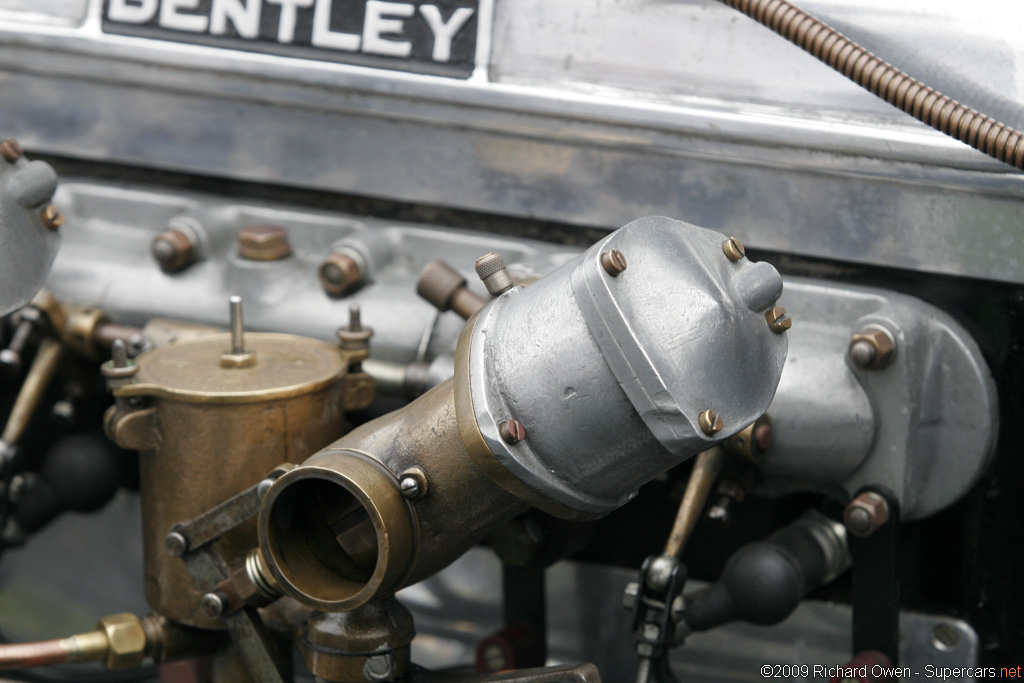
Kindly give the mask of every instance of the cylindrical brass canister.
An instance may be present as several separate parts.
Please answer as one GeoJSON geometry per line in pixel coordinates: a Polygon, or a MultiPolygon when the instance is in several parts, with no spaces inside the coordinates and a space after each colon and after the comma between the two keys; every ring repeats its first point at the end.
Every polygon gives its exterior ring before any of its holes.
{"type": "MultiPolygon", "coordinates": [[[[281,334],[247,334],[245,352],[254,354],[254,361],[243,364],[221,362],[232,349],[229,335],[214,335],[168,345],[139,356],[136,380],[114,390],[121,406],[108,425],[109,432],[122,446],[140,449],[140,485],[143,518],[146,596],[154,610],[180,623],[203,628],[223,628],[219,622],[204,615],[199,605],[203,594],[181,561],[165,548],[164,539],[173,524],[188,521],[255,484],[282,462],[298,463],[341,436],[347,428],[344,419],[344,381],[349,362],[344,352],[327,342],[281,334]]],[[[230,563],[239,560],[257,544],[255,521],[248,522],[217,540],[218,553],[230,563]]]]}

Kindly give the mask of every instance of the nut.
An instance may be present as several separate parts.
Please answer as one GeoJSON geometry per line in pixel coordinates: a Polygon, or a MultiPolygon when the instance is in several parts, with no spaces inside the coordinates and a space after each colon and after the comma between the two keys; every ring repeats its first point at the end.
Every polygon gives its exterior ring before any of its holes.
{"type": "Polygon", "coordinates": [[[319,278],[324,291],[331,296],[343,296],[351,290],[363,280],[364,274],[362,269],[355,259],[343,252],[334,252],[321,265],[319,269],[319,278]]]}
{"type": "Polygon", "coordinates": [[[703,432],[709,436],[713,436],[723,428],[723,419],[712,409],[703,410],[699,415],[699,424],[703,432]]]}
{"type": "Polygon", "coordinates": [[[7,163],[15,163],[22,155],[22,150],[18,142],[11,137],[0,142],[0,155],[7,163]]]}
{"type": "Polygon", "coordinates": [[[870,370],[881,369],[890,363],[895,353],[895,342],[888,332],[880,328],[866,328],[852,337],[848,352],[851,360],[855,367],[864,370],[870,370]]]}
{"type": "Polygon", "coordinates": [[[623,254],[619,250],[613,249],[612,250],[602,253],[600,259],[602,265],[606,272],[612,277],[616,277],[626,270],[627,266],[626,260],[623,254]]]}
{"type": "Polygon", "coordinates": [[[45,226],[52,231],[57,230],[64,222],[64,216],[56,205],[50,204],[43,208],[40,215],[45,226]]]}
{"type": "Polygon", "coordinates": [[[147,640],[142,622],[137,616],[127,613],[106,616],[99,621],[97,628],[106,634],[109,646],[105,664],[108,669],[124,669],[138,667],[144,660],[147,640]]]}
{"type": "Polygon", "coordinates": [[[871,536],[874,532],[888,521],[889,517],[888,504],[882,496],[873,492],[866,492],[857,496],[846,508],[843,515],[844,523],[849,533],[864,538],[871,536]]]}
{"type": "Polygon", "coordinates": [[[765,315],[766,320],[771,330],[777,334],[783,333],[790,328],[792,324],[792,320],[786,316],[786,309],[779,306],[773,306],[765,315]]]}
{"type": "Polygon", "coordinates": [[[745,249],[741,242],[736,237],[731,237],[723,243],[723,252],[730,261],[736,262],[742,259],[745,255],[745,249]]]}
{"type": "Polygon", "coordinates": [[[288,257],[291,253],[287,230],[281,226],[269,225],[252,225],[244,228],[238,233],[239,255],[246,259],[262,261],[271,261],[278,260],[288,257]]]}
{"type": "Polygon", "coordinates": [[[155,236],[151,245],[151,252],[154,258],[165,272],[174,272],[185,268],[194,262],[196,255],[195,246],[187,234],[180,230],[171,229],[160,233],[155,236]]]}
{"type": "Polygon", "coordinates": [[[499,431],[502,438],[508,444],[513,445],[525,439],[525,430],[522,424],[518,420],[510,419],[501,424],[499,431]]]}

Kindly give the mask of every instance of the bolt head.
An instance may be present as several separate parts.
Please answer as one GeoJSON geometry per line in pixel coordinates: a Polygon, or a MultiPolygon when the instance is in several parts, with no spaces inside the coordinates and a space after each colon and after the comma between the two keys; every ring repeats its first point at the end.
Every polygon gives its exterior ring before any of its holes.
{"type": "Polygon", "coordinates": [[[244,228],[238,233],[239,255],[244,258],[252,260],[267,261],[279,260],[288,257],[292,253],[288,238],[288,233],[286,229],[280,226],[272,225],[252,225],[244,228]]]}
{"type": "Polygon", "coordinates": [[[56,205],[50,204],[42,209],[40,216],[45,226],[53,232],[62,226],[64,222],[64,216],[56,205]]]}
{"type": "Polygon", "coordinates": [[[189,236],[180,230],[172,229],[160,233],[154,237],[151,247],[151,252],[154,258],[163,270],[171,272],[182,269],[194,262],[195,258],[195,246],[189,236]]]}
{"type": "Polygon", "coordinates": [[[332,296],[342,296],[351,290],[363,280],[363,273],[357,262],[347,254],[338,252],[330,255],[321,265],[319,271],[319,278],[324,291],[332,296]]]}
{"type": "Polygon", "coordinates": [[[741,242],[736,237],[731,237],[723,243],[723,252],[730,261],[736,262],[745,257],[745,249],[741,242]]]}
{"type": "Polygon", "coordinates": [[[843,516],[844,525],[852,535],[864,538],[870,536],[888,521],[889,517],[887,501],[880,495],[872,492],[865,492],[856,497],[847,507],[843,516]]]}
{"type": "Polygon", "coordinates": [[[703,432],[708,436],[713,436],[723,428],[723,419],[712,409],[708,409],[701,412],[699,416],[699,424],[703,432]]]}
{"type": "Polygon", "coordinates": [[[883,368],[889,364],[895,353],[895,343],[889,333],[879,328],[867,328],[853,335],[848,352],[851,361],[855,367],[864,370],[874,370],[883,368]]]}
{"type": "Polygon", "coordinates": [[[612,250],[602,253],[600,259],[603,269],[612,277],[617,277],[626,270],[627,266],[626,260],[623,254],[619,250],[613,249],[612,250]]]}
{"type": "Polygon", "coordinates": [[[216,619],[223,615],[226,608],[226,601],[222,595],[216,592],[212,592],[204,595],[201,601],[201,607],[205,615],[212,619],[216,619]]]}
{"type": "Polygon", "coordinates": [[[634,610],[638,602],[640,590],[638,582],[631,582],[626,585],[623,596],[623,607],[628,610],[634,610]]]}
{"type": "Polygon", "coordinates": [[[499,431],[503,440],[511,446],[525,439],[525,430],[522,424],[518,420],[510,419],[501,424],[499,431]]]}
{"type": "Polygon", "coordinates": [[[188,549],[188,542],[184,535],[179,532],[171,531],[165,538],[165,547],[172,556],[177,557],[181,557],[188,549]]]}
{"type": "Polygon", "coordinates": [[[274,483],[275,479],[262,479],[257,486],[257,494],[260,499],[264,498],[274,483]]]}
{"type": "Polygon", "coordinates": [[[9,163],[13,163],[20,159],[23,153],[19,144],[14,138],[9,138],[0,142],[0,156],[5,161],[9,163]]]}
{"type": "Polygon", "coordinates": [[[369,680],[375,682],[381,682],[391,680],[395,675],[396,664],[394,656],[390,653],[372,656],[366,660],[363,669],[364,676],[369,680]]]}
{"type": "Polygon", "coordinates": [[[786,309],[779,306],[773,306],[765,315],[766,320],[770,329],[777,334],[782,334],[792,326],[792,319],[786,316],[786,309]]]}

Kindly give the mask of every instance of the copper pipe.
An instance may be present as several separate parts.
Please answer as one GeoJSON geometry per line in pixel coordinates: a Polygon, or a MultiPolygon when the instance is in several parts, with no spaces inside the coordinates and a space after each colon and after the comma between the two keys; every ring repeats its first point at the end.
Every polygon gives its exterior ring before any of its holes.
{"type": "Polygon", "coordinates": [[[679,558],[707,500],[712,486],[720,471],[724,457],[723,449],[718,445],[699,454],[697,458],[671,532],[664,551],[664,555],[679,558]]]}
{"type": "Polygon", "coordinates": [[[818,19],[785,0],[720,0],[725,4],[745,14],[789,40],[856,83],[922,122],[984,153],[1024,171],[1024,134],[942,94],[881,59],[818,19]]]}
{"type": "Polygon", "coordinates": [[[0,670],[19,669],[73,662],[92,661],[104,659],[109,649],[108,637],[101,631],[94,631],[65,638],[26,643],[0,645],[0,670]]]}

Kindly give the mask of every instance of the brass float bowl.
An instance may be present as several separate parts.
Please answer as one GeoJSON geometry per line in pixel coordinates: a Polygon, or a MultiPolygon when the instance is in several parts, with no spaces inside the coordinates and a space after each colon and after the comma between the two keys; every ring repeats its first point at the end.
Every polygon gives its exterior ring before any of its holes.
{"type": "MultiPolygon", "coordinates": [[[[340,436],[348,429],[343,414],[346,404],[345,387],[350,358],[333,344],[290,335],[253,333],[245,336],[248,347],[255,355],[255,363],[245,367],[224,367],[220,359],[231,347],[230,337],[221,333],[169,344],[139,356],[135,381],[113,390],[119,402],[107,420],[107,431],[121,446],[140,451],[140,487],[143,519],[146,597],[153,610],[177,622],[199,628],[222,629],[222,622],[205,615],[200,606],[203,594],[180,559],[169,552],[163,542],[172,525],[192,519],[262,480],[272,469],[284,462],[299,463],[340,436]]],[[[216,540],[218,553],[232,564],[258,544],[254,520],[216,540]]]]}
{"type": "Polygon", "coordinates": [[[380,595],[388,595],[397,589],[408,572],[416,545],[417,530],[409,504],[400,492],[396,477],[375,459],[356,451],[332,450],[323,452],[279,478],[264,499],[259,517],[261,550],[282,590],[306,606],[328,612],[349,611],[380,595]]]}

